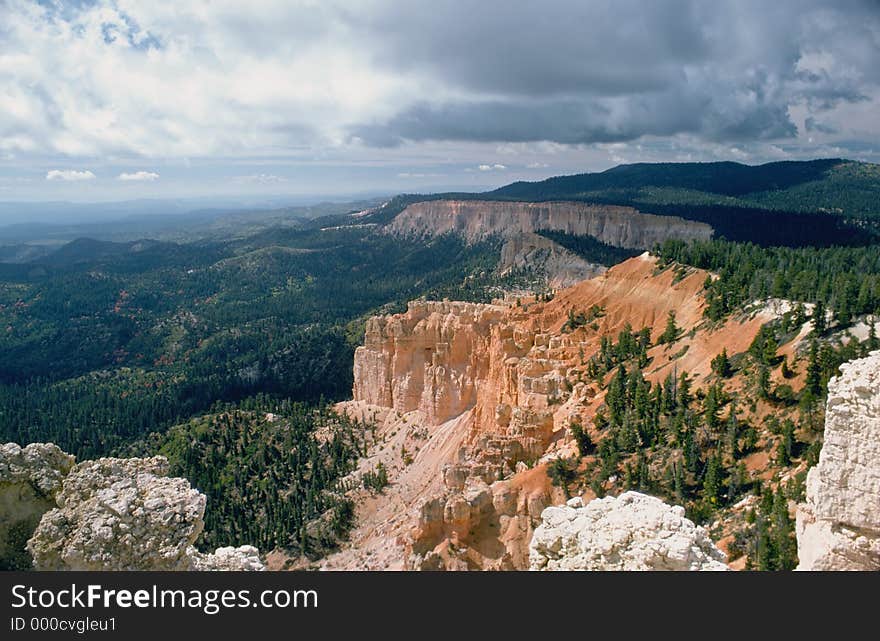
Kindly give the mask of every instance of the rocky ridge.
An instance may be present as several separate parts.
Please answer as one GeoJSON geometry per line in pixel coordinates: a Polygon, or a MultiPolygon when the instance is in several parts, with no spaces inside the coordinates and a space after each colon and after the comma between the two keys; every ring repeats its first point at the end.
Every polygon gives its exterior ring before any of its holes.
{"type": "MultiPolygon", "coordinates": [[[[167,477],[168,463],[164,457],[137,459],[104,458],[73,465],[73,457],[65,454],[53,444],[32,444],[23,449],[10,442],[0,448],[0,488],[36,488],[31,501],[19,501],[19,512],[24,511],[39,522],[25,545],[37,570],[265,570],[257,549],[250,546],[220,549],[208,554],[200,553],[193,545],[204,527],[205,496],[193,489],[185,479],[167,477]]],[[[21,559],[23,551],[6,549],[5,558],[15,554],[21,559]]],[[[25,540],[16,538],[15,544],[21,545],[25,540]]]]}
{"type": "Polygon", "coordinates": [[[797,514],[797,533],[800,570],[880,570],[880,350],[864,358],[841,365],[841,375],[829,381],[824,440],[818,464],[810,470],[807,479],[806,502],[799,506],[797,514]]]}

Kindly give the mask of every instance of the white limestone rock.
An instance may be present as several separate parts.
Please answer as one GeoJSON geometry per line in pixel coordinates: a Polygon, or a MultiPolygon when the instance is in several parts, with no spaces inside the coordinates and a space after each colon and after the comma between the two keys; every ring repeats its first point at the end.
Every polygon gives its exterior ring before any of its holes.
{"type": "Polygon", "coordinates": [[[541,515],[542,523],[534,532],[529,549],[529,570],[662,570],[673,571],[696,570],[728,570],[724,554],[710,540],[705,530],[687,519],[683,507],[669,505],[656,498],[631,491],[618,496],[594,500],[581,507],[575,499],[566,505],[546,508],[541,515]]]}
{"type": "Polygon", "coordinates": [[[841,375],[829,381],[824,441],[818,464],[807,474],[806,503],[797,508],[798,570],[880,570],[880,351],[874,351],[869,356],[841,365],[841,375]]]}
{"type": "Polygon", "coordinates": [[[57,507],[44,514],[27,546],[33,558],[35,568],[41,570],[183,570],[224,569],[233,570],[264,569],[255,547],[222,548],[211,554],[200,554],[193,546],[203,528],[206,497],[191,487],[187,479],[166,477],[169,462],[163,457],[141,459],[104,458],[79,464],[66,478],[56,498],[57,507]]]}
{"type": "Polygon", "coordinates": [[[0,569],[27,569],[31,564],[25,550],[25,544],[39,522],[43,514],[54,506],[55,496],[61,487],[62,481],[74,465],[74,457],[65,453],[52,443],[32,443],[23,448],[13,442],[0,445],[0,569]]]}
{"type": "Polygon", "coordinates": [[[11,442],[0,445],[0,484],[28,483],[44,497],[54,498],[64,478],[71,470],[75,461],[75,457],[64,452],[53,443],[32,443],[24,447],[11,442]]]}
{"type": "Polygon", "coordinates": [[[257,548],[247,545],[236,547],[221,547],[211,554],[203,554],[194,549],[190,549],[189,554],[193,561],[193,569],[201,571],[265,571],[266,567],[260,558],[257,548]]]}
{"type": "Polygon", "coordinates": [[[168,463],[162,456],[146,459],[127,459],[105,458],[81,463],[70,473],[57,497],[58,507],[46,513],[28,544],[36,568],[42,570],[184,570],[193,567],[187,551],[203,528],[202,516],[205,508],[205,497],[191,487],[185,479],[166,478],[168,463]]]}

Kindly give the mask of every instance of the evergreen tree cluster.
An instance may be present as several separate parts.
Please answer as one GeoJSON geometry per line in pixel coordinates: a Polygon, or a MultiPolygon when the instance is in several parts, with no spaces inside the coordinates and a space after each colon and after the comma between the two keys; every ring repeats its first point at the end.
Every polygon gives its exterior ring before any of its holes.
{"type": "Polygon", "coordinates": [[[715,321],[741,308],[745,303],[772,297],[819,304],[833,311],[834,319],[843,326],[849,324],[855,315],[880,313],[880,250],[879,246],[814,248],[763,247],[750,243],[736,243],[723,240],[691,241],[668,240],[656,247],[655,252],[664,266],[677,262],[718,273],[719,278],[705,280],[705,291],[707,303],[706,316],[715,321]]]}
{"type": "Polygon", "coordinates": [[[363,446],[361,437],[364,427],[324,407],[317,408],[287,400],[279,401],[261,394],[234,405],[225,404],[214,406],[212,413],[176,426],[162,435],[154,434],[144,446],[169,458],[172,475],[185,477],[206,496],[205,529],[198,543],[208,550],[219,546],[251,544],[268,551],[277,547],[305,554],[317,554],[332,548],[345,537],[353,521],[353,505],[343,495],[342,479],[353,470],[363,446]]]}
{"type": "Polygon", "coordinates": [[[747,527],[737,532],[729,550],[735,558],[747,554],[747,559],[745,569],[763,571],[780,571],[793,570],[798,562],[794,523],[789,514],[787,497],[783,488],[779,488],[775,491],[768,486],[763,490],[758,508],[750,510],[747,515],[747,527]]]}
{"type": "MultiPolygon", "coordinates": [[[[786,382],[771,386],[770,371],[788,363],[777,355],[781,339],[792,329],[786,319],[763,326],[747,352],[737,356],[738,367],[753,380],[752,386],[737,392],[725,390],[725,381],[734,371],[725,349],[711,361],[714,374],[701,389],[695,389],[690,375],[684,371],[669,374],[662,382],[650,383],[644,377],[638,362],[638,352],[617,364],[606,386],[604,403],[594,416],[592,430],[586,430],[576,419],[569,425],[581,457],[588,457],[582,482],[600,497],[611,491],[633,489],[657,495],[673,503],[684,505],[690,518],[704,525],[749,493],[761,496],[763,506],[739,537],[752,546],[742,551],[758,569],[791,569],[797,562],[792,535],[793,529],[781,489],[774,495],[774,489],[748,474],[745,458],[756,452],[763,432],[772,457],[771,464],[781,471],[805,464],[814,465],[821,445],[822,405],[830,377],[837,374],[840,363],[865,355],[877,338],[836,343],[814,337],[809,352],[802,356],[807,374],[806,386],[796,394],[786,382]],[[749,405],[754,414],[757,399],[769,404],[770,413],[756,426],[743,410],[749,405]]],[[[578,461],[557,462],[549,473],[555,484],[568,490],[578,461]]]]}
{"type": "Polygon", "coordinates": [[[616,342],[609,336],[600,337],[600,351],[586,362],[586,371],[588,376],[601,384],[606,374],[614,369],[617,365],[634,358],[637,359],[639,369],[645,367],[649,361],[647,353],[651,345],[650,328],[643,328],[637,332],[627,322],[618,334],[616,342]]]}

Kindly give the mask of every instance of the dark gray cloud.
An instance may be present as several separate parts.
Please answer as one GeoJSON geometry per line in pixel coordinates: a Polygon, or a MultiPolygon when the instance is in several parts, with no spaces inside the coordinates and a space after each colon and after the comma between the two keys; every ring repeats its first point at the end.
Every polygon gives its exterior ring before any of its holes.
{"type": "Polygon", "coordinates": [[[519,2],[439,0],[428,10],[411,3],[389,5],[367,15],[348,16],[354,28],[369,34],[374,63],[399,73],[427,78],[435,83],[436,93],[415,104],[405,104],[387,120],[351,125],[350,135],[373,145],[388,146],[407,140],[531,141],[546,140],[563,143],[611,142],[684,133],[715,141],[748,141],[792,138],[799,132],[790,108],[801,104],[809,113],[814,131],[828,132],[835,127],[827,123],[816,129],[817,117],[841,104],[869,100],[866,91],[880,83],[880,3],[869,1],[782,0],[777,2],[676,0],[637,2],[633,0],[519,2]]]}
{"type": "Polygon", "coordinates": [[[808,132],[817,132],[831,135],[837,133],[838,129],[836,127],[817,121],[814,117],[810,116],[805,119],[805,130],[808,132]]]}
{"type": "Polygon", "coordinates": [[[636,2],[629,0],[518,2],[486,0],[476,3],[457,0],[440,0],[427,9],[419,3],[394,3],[366,17],[360,28],[368,28],[377,35],[374,55],[377,62],[402,71],[426,71],[445,83],[480,92],[499,92],[517,95],[540,96],[581,92],[586,89],[608,95],[661,89],[681,78],[681,63],[708,58],[712,49],[701,26],[700,5],[686,0],[670,0],[663,2],[636,2]]]}
{"type": "Polygon", "coordinates": [[[617,163],[733,159],[751,163],[788,158],[843,156],[876,161],[880,153],[880,0],[408,0],[249,0],[196,0],[174,3],[121,0],[0,0],[0,50],[13,52],[14,63],[0,69],[0,197],[24,193],[33,198],[83,197],[93,194],[203,193],[281,185],[290,190],[341,189],[440,190],[604,168],[617,163]],[[97,179],[75,182],[43,180],[50,171],[92,171],[97,179]],[[117,175],[141,171],[160,174],[156,183],[116,180],[117,175]]]}

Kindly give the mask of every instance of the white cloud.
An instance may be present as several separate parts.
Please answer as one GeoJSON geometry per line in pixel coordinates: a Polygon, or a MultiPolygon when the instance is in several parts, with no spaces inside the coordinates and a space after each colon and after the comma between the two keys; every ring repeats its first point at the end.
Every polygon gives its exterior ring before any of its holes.
{"type": "Polygon", "coordinates": [[[409,83],[392,70],[374,66],[359,46],[348,44],[347,28],[336,7],[303,0],[299,3],[265,0],[246,10],[234,0],[195,0],[185,3],[145,3],[132,0],[97,0],[89,4],[62,6],[19,0],[0,4],[0,150],[18,153],[55,154],[78,157],[160,157],[167,158],[271,154],[345,144],[348,123],[391,116],[397,99],[408,99],[421,83],[409,83]]]}
{"type": "Polygon", "coordinates": [[[768,145],[789,118],[801,123],[809,116],[841,132],[812,140],[801,130],[800,156],[813,156],[851,140],[875,144],[880,138],[876,115],[880,99],[880,66],[871,63],[877,58],[878,13],[851,7],[839,10],[817,0],[786,0],[769,12],[759,3],[718,2],[710,9],[695,0],[676,2],[675,20],[657,3],[568,0],[511,11],[499,0],[461,21],[462,0],[440,0],[428,13],[415,2],[327,0],[193,0],[186,2],[0,0],[0,174],[8,166],[41,179],[48,166],[95,166],[118,180],[96,180],[93,188],[129,195],[133,186],[119,173],[138,166],[163,168],[162,181],[180,189],[208,190],[285,183],[285,189],[313,189],[319,176],[323,189],[376,188],[387,179],[420,178],[426,167],[450,167],[448,176],[516,177],[514,171],[547,169],[531,160],[551,160],[554,173],[606,168],[609,162],[686,158],[731,159],[731,144],[750,154],[749,161],[776,157],[768,145]],[[604,149],[589,140],[672,141],[671,149],[604,149]],[[355,139],[366,124],[376,127],[373,138],[355,139]],[[314,170],[274,176],[297,164],[314,170]],[[479,164],[500,157],[507,164],[479,164]]]}
{"type": "Polygon", "coordinates": [[[71,181],[69,182],[94,180],[96,177],[92,171],[88,170],[83,171],[73,170],[49,170],[46,175],[46,180],[51,181],[71,181]]]}
{"type": "Polygon", "coordinates": [[[270,174],[261,173],[259,174],[240,176],[235,177],[233,180],[238,183],[257,184],[264,185],[284,183],[289,182],[286,177],[270,174]]]}
{"type": "Polygon", "coordinates": [[[444,174],[432,172],[400,172],[396,174],[398,178],[430,178],[443,176],[444,174]]]}
{"type": "Polygon", "coordinates": [[[530,169],[542,169],[547,168],[550,166],[546,163],[538,162],[533,162],[528,164],[527,163],[527,168],[530,169]]]}
{"type": "Polygon", "coordinates": [[[125,181],[129,181],[150,182],[159,179],[159,174],[153,172],[143,171],[138,171],[131,173],[122,173],[118,176],[118,180],[125,181]]]}

